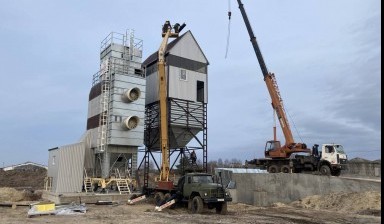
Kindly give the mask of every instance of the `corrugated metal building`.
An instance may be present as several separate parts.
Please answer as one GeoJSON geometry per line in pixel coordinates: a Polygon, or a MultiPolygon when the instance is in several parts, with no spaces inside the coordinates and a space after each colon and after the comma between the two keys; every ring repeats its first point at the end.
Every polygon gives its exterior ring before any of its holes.
{"type": "Polygon", "coordinates": [[[49,152],[48,167],[47,176],[46,189],[54,193],[69,193],[78,192],[82,191],[83,184],[84,170],[92,170],[95,166],[94,154],[90,147],[91,139],[90,132],[87,130],[78,143],[72,144],[54,148],[48,150],[49,152]]]}

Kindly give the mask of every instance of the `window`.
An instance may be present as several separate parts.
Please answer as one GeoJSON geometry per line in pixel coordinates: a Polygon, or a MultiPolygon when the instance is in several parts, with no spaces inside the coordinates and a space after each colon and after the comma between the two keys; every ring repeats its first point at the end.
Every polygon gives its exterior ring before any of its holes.
{"type": "Polygon", "coordinates": [[[185,81],[187,81],[187,74],[185,69],[181,69],[180,72],[180,74],[179,79],[185,81]]]}
{"type": "Polygon", "coordinates": [[[202,81],[197,81],[197,86],[196,93],[197,93],[196,97],[196,101],[199,102],[204,102],[204,82],[202,81]]]}
{"type": "Polygon", "coordinates": [[[52,159],[52,165],[55,165],[55,157],[57,156],[53,156],[52,159]]]}
{"type": "Polygon", "coordinates": [[[326,146],[325,152],[327,153],[331,153],[334,152],[333,146],[326,146]]]}
{"type": "Polygon", "coordinates": [[[192,178],[192,182],[195,183],[213,183],[213,181],[212,176],[204,175],[205,176],[201,175],[203,176],[193,176],[192,178]]]}

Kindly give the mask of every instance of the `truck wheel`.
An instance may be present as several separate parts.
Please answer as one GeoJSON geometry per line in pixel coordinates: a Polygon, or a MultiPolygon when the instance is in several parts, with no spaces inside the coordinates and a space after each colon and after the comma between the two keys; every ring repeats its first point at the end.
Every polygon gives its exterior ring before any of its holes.
{"type": "Polygon", "coordinates": [[[268,172],[271,173],[276,173],[280,172],[279,167],[276,165],[272,165],[268,168],[268,172]]]}
{"type": "Polygon", "coordinates": [[[161,206],[164,200],[164,193],[162,192],[156,192],[154,197],[155,203],[157,206],[161,206]]]}
{"type": "Polygon", "coordinates": [[[283,165],[281,168],[281,172],[286,173],[290,173],[290,167],[287,165],[283,165]]]}
{"type": "Polygon", "coordinates": [[[323,175],[327,175],[328,177],[331,173],[331,171],[328,165],[322,165],[320,168],[320,173],[323,175]]]}
{"type": "Polygon", "coordinates": [[[218,203],[216,207],[216,212],[217,214],[226,215],[227,213],[227,202],[221,202],[223,203],[218,203]]]}
{"type": "Polygon", "coordinates": [[[341,172],[341,171],[342,170],[339,169],[331,171],[331,175],[334,176],[340,176],[341,172]]]}
{"type": "Polygon", "coordinates": [[[203,209],[203,201],[200,196],[195,196],[192,200],[191,209],[192,213],[197,214],[198,214],[202,213],[203,209]]]}

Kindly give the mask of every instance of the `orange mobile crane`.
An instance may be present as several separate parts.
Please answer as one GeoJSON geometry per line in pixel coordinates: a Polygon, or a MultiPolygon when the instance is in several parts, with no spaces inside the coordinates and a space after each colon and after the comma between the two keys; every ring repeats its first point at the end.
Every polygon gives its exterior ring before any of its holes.
{"type": "Polygon", "coordinates": [[[314,171],[318,171],[325,175],[330,175],[339,176],[341,170],[346,168],[347,158],[342,146],[338,144],[323,144],[319,153],[318,148],[319,145],[315,144],[311,151],[305,143],[299,143],[295,142],[288,121],[284,108],[283,103],[276,79],[275,75],[269,72],[265,63],[256,39],[241,0],[237,0],[243,18],[259,63],[266,85],[272,101],[272,107],[279,121],[285,139],[285,143],[282,147],[276,136],[276,127],[273,128],[274,138],[273,140],[267,141],[265,148],[265,159],[254,159],[250,161],[246,161],[246,164],[255,165],[267,169],[269,173],[283,172],[287,173],[292,171],[295,172],[299,172],[307,170],[314,171]],[[305,153],[302,155],[297,153],[305,153]]]}
{"type": "Polygon", "coordinates": [[[292,153],[299,152],[310,152],[305,143],[296,143],[294,140],[288,121],[284,108],[283,103],[277,83],[276,78],[274,74],[269,72],[265,63],[259,47],[249,21],[241,0],[238,0],[239,7],[244,20],[246,26],[255,52],[264,77],[265,82],[272,101],[272,107],[276,114],[280,124],[283,133],[285,138],[285,143],[282,147],[280,143],[276,138],[276,129],[274,126],[274,140],[268,141],[266,146],[269,150],[265,150],[265,156],[272,158],[285,158],[289,157],[292,153]]]}

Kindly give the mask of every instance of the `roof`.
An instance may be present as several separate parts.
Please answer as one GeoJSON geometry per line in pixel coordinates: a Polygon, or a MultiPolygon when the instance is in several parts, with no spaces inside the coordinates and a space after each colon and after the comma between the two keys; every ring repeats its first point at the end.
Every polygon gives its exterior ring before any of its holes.
{"type": "Polygon", "coordinates": [[[31,165],[47,169],[47,166],[40,164],[28,161],[27,162],[19,164],[7,166],[2,168],[5,171],[9,170],[13,170],[14,168],[24,166],[31,165]]]}
{"type": "Polygon", "coordinates": [[[231,171],[233,173],[267,173],[267,171],[266,170],[246,168],[215,168],[215,171],[223,170],[227,171],[231,171]]]}
{"type": "MultiPolygon", "coordinates": [[[[165,51],[165,56],[167,56],[172,48],[177,45],[178,42],[188,33],[190,34],[196,43],[198,47],[202,53],[204,57],[207,62],[208,65],[209,63],[205,55],[190,30],[189,30],[183,34],[175,39],[169,43],[168,43],[167,47],[165,51]]],[[[152,53],[142,64],[143,67],[147,67],[157,62],[158,60],[158,51],[152,53]]]]}

